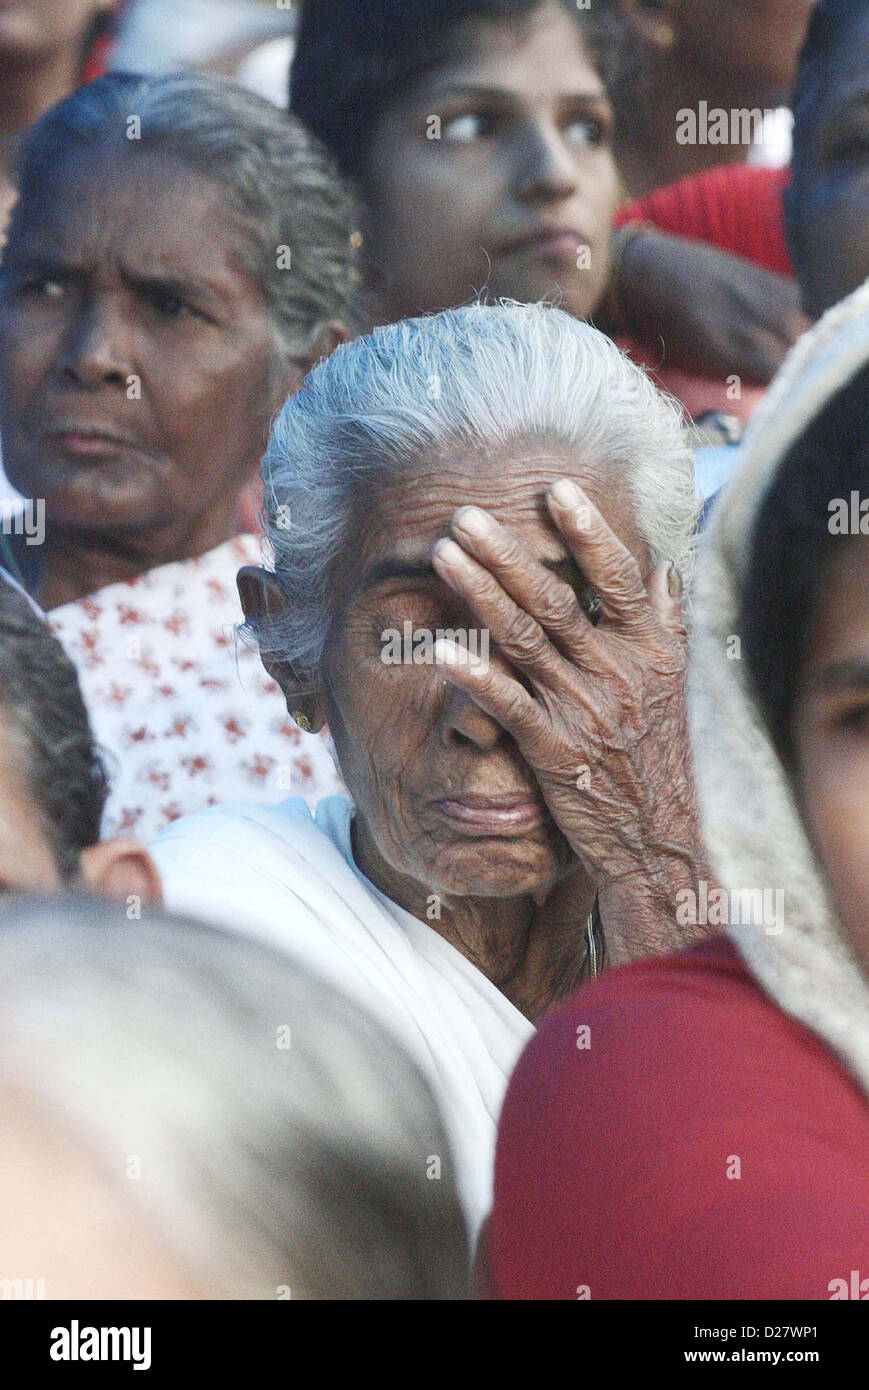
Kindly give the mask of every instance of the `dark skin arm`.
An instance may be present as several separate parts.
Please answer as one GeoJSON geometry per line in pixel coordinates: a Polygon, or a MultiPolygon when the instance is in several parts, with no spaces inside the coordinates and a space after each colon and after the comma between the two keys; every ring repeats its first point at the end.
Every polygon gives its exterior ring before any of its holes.
{"type": "Polygon", "coordinates": [[[638,235],[625,246],[619,265],[616,292],[595,319],[610,334],[629,334],[663,355],[663,363],[719,379],[734,375],[751,384],[766,385],[771,381],[791,347],[810,324],[801,309],[799,286],[793,281],[703,243],[650,230],[638,235]]]}

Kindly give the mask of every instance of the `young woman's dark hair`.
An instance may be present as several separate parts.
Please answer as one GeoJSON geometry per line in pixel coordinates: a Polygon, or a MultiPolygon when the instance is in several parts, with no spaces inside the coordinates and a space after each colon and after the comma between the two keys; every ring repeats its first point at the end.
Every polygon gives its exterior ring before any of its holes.
{"type": "Polygon", "coordinates": [[[74,666],[57,639],[26,597],[0,576],[0,721],[14,757],[17,753],[28,790],[38,808],[58,871],[67,883],[77,876],[81,852],[98,843],[108,783],[95,743],[74,666]]]}
{"type": "Polygon", "coordinates": [[[740,626],[750,671],[779,755],[791,769],[794,765],[793,716],[810,618],[816,604],[822,601],[824,573],[835,551],[851,539],[831,531],[831,503],[840,498],[849,503],[853,492],[869,500],[869,368],[864,368],[825,408],[791,450],[779,470],[755,522],[751,562],[740,626]]]}
{"type": "MultiPolygon", "coordinates": [[[[525,21],[535,13],[547,0],[380,0],[304,0],[290,80],[290,109],[327,145],[345,175],[358,175],[372,129],[384,108],[421,75],[456,56],[460,27],[472,21],[525,21]]],[[[617,0],[594,0],[589,9],[579,9],[575,0],[556,0],[581,26],[590,55],[608,88],[618,75],[625,31],[617,0]]]]}

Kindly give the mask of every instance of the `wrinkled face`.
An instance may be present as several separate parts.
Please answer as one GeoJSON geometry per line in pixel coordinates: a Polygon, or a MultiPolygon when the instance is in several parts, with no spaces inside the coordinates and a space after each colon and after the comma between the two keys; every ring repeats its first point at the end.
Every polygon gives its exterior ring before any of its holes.
{"type": "Polygon", "coordinates": [[[279,403],[275,344],[262,293],[239,264],[240,235],[225,212],[222,190],[187,168],[150,153],[114,148],[70,160],[42,196],[33,196],[16,217],[6,255],[6,275],[0,296],[0,424],[6,473],[24,495],[45,499],[49,523],[70,529],[139,536],[167,526],[182,533],[217,506],[232,514],[234,499],[258,465],[273,408],[279,403]]]}
{"type": "Polygon", "coordinates": [[[809,624],[807,648],[796,707],[794,730],[804,814],[826,872],[842,921],[865,969],[869,973],[869,536],[848,539],[825,573],[809,624]]]}
{"type": "MultiPolygon", "coordinates": [[[[545,512],[544,492],[561,477],[575,477],[645,569],[650,567],[649,553],[637,529],[630,500],[619,481],[559,449],[532,446],[494,457],[456,457],[422,463],[409,476],[392,478],[366,490],[354,534],[360,543],[339,561],[334,578],[334,614],[324,660],[326,711],[345,781],[381,855],[393,871],[446,896],[510,897],[546,891],[576,863],[545,811],[533,774],[501,727],[445,679],[436,665],[404,658],[426,650],[422,634],[450,629],[467,634],[467,646],[482,638],[476,618],[431,569],[432,547],[447,534],[452,512],[463,505],[483,506],[583,596],[587,585],[545,512]],[[526,809],[513,823],[493,827],[463,820],[456,810],[476,801],[510,797],[523,800],[526,809]],[[407,623],[414,637],[407,650],[387,645],[389,632],[405,633],[407,623]]],[[[489,662],[503,662],[495,645],[489,645],[489,662]]]]}
{"type": "Polygon", "coordinates": [[[91,25],[99,13],[117,9],[117,0],[0,0],[0,65],[5,61],[21,62],[38,60],[46,55],[68,47],[76,49],[83,43],[91,25]]]}
{"type": "Polygon", "coordinates": [[[387,307],[395,317],[458,306],[486,287],[490,295],[527,302],[556,296],[562,308],[581,318],[589,316],[603,294],[608,262],[608,241],[617,198],[617,177],[610,147],[612,115],[602,83],[583,46],[580,27],[558,3],[546,3],[521,28],[508,23],[474,23],[463,28],[457,50],[462,56],[423,77],[381,117],[375,128],[362,188],[370,218],[368,241],[386,286],[387,307]]]}
{"type": "Polygon", "coordinates": [[[0,709],[0,894],[9,891],[50,892],[60,888],[60,876],[37,808],[29,790],[20,747],[10,736],[7,714],[0,709]]]}
{"type": "Polygon", "coordinates": [[[793,187],[789,196],[789,229],[806,311],[815,319],[862,284],[869,274],[869,10],[849,28],[848,40],[829,67],[829,86],[819,94],[805,137],[805,146],[795,167],[793,187]]]}
{"type": "Polygon", "coordinates": [[[700,72],[723,68],[733,84],[740,80],[751,98],[772,105],[787,102],[796,73],[798,58],[815,0],[723,0],[676,0],[672,7],[682,56],[700,72]]]}

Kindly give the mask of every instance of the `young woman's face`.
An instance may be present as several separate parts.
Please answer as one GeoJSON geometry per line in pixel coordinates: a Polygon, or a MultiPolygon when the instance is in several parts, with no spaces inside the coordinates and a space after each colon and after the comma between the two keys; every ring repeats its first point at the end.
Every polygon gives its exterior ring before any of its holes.
{"type": "Polygon", "coordinates": [[[387,310],[395,317],[458,306],[481,291],[526,302],[552,297],[576,317],[588,318],[601,298],[608,268],[608,242],[617,199],[617,176],[610,145],[612,114],[603,84],[582,42],[581,27],[555,0],[549,0],[522,27],[506,22],[476,22],[465,27],[458,50],[463,56],[425,76],[383,114],[376,127],[362,180],[368,213],[368,244],[375,273],[383,282],[387,310]]]}
{"type": "Polygon", "coordinates": [[[807,648],[796,705],[794,729],[803,810],[845,928],[865,969],[869,972],[869,535],[847,539],[829,567],[809,622],[807,648]]]}

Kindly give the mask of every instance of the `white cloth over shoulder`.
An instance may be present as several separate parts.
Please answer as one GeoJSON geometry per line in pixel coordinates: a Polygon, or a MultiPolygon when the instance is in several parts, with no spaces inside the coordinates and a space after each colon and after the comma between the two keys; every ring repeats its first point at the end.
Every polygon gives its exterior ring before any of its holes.
{"type": "Polygon", "coordinates": [[[151,847],[162,877],[167,907],[254,935],[292,954],[366,1008],[397,1038],[427,1077],[437,1097],[453,1148],[457,1181],[472,1233],[490,1209],[496,1129],[507,1081],[534,1027],[485,976],[435,930],[394,904],[363,875],[353,860],[350,829],[353,806],[346,799],[332,796],[319,803],[314,817],[301,799],[293,798],[274,806],[224,806],[183,819],[166,828],[151,847]]]}

